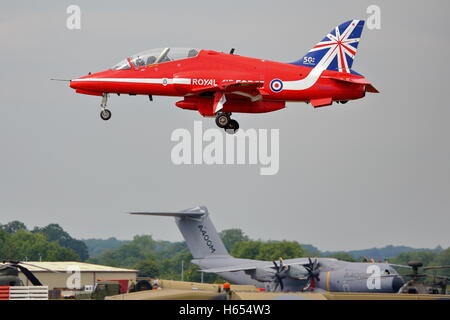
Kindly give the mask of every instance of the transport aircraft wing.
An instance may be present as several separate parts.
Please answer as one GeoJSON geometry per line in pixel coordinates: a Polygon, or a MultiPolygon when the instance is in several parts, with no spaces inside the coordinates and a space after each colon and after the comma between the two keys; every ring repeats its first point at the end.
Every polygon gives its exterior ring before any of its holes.
{"type": "MultiPolygon", "coordinates": [[[[227,266],[229,267],[222,267],[205,269],[199,270],[202,272],[213,273],[230,272],[245,271],[249,271],[257,269],[265,269],[274,268],[273,262],[259,261],[255,260],[254,263],[237,265],[227,266]]],[[[308,258],[300,258],[298,259],[294,259],[294,261],[289,262],[289,260],[283,261],[283,266],[301,265],[308,264],[309,262],[308,258]]]]}

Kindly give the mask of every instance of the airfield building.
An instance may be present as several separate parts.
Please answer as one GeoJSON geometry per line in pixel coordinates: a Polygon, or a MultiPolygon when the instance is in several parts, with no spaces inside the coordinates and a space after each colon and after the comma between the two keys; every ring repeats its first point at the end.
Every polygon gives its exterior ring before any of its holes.
{"type": "MultiPolygon", "coordinates": [[[[74,289],[74,286],[82,289],[88,286],[94,286],[98,280],[129,280],[135,283],[138,270],[119,268],[93,264],[87,263],[70,261],[58,262],[44,262],[28,261],[28,263],[36,266],[25,265],[39,280],[44,286],[48,286],[50,290],[57,289],[66,290],[74,289]]],[[[24,285],[32,285],[24,274],[20,273],[19,275],[24,285]]]]}

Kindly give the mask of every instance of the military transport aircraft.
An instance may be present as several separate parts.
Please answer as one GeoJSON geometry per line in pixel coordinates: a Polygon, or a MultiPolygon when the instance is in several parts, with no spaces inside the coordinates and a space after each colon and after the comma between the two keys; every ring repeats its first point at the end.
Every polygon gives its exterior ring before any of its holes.
{"type": "Polygon", "coordinates": [[[297,61],[290,63],[283,63],[235,55],[233,49],[228,53],[190,48],[162,48],[146,51],[129,57],[107,70],[71,80],[70,85],[77,93],[90,95],[101,96],[101,119],[108,120],[112,114],[107,108],[107,101],[110,94],[148,95],[151,102],[154,95],[184,97],[175,104],[182,109],[195,110],[205,117],[215,117],[217,125],[230,133],[235,133],[239,127],[238,122],[230,118],[232,113],[263,113],[283,109],[288,101],[309,103],[314,107],[330,106],[333,102],[342,103],[363,98],[367,92],[378,92],[371,83],[358,73],[351,69],[357,50],[364,24],[363,20],[350,20],[336,27],[328,34],[303,57],[297,61]]]}
{"type": "Polygon", "coordinates": [[[200,267],[202,272],[215,273],[231,283],[253,285],[266,290],[275,291],[313,291],[397,293],[405,282],[391,264],[385,263],[347,262],[331,258],[302,258],[273,261],[262,261],[247,259],[240,259],[230,256],[212,222],[206,207],[198,207],[177,212],[131,212],[136,215],[167,216],[175,217],[176,222],[193,256],[192,262],[200,267]]]}

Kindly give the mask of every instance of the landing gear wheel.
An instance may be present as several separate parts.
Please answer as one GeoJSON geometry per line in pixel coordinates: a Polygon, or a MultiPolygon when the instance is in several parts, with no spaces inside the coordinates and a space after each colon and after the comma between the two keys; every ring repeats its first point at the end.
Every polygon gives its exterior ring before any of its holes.
{"type": "Polygon", "coordinates": [[[135,287],[136,291],[136,292],[148,290],[152,290],[152,287],[148,280],[141,280],[139,281],[138,281],[135,287]]]}
{"type": "Polygon", "coordinates": [[[100,115],[101,119],[105,120],[105,121],[110,119],[112,114],[110,110],[106,109],[103,109],[100,113],[100,115]]]}
{"type": "Polygon", "coordinates": [[[230,134],[234,134],[238,132],[239,128],[239,123],[235,120],[234,119],[230,121],[229,125],[225,129],[226,133],[230,134]]]}
{"type": "Polygon", "coordinates": [[[225,113],[221,113],[216,116],[216,125],[221,128],[227,128],[231,120],[229,115],[225,113]]]}

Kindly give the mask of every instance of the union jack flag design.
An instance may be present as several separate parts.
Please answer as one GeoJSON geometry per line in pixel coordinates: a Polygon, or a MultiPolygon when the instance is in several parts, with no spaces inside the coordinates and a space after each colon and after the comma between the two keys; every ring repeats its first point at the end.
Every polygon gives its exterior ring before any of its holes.
{"type": "Polygon", "coordinates": [[[293,64],[311,67],[319,66],[325,69],[347,73],[352,73],[351,69],[357,50],[364,24],[364,20],[350,20],[336,27],[320,42],[316,45],[301,59],[293,64]]]}

